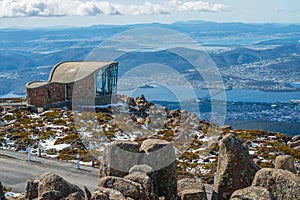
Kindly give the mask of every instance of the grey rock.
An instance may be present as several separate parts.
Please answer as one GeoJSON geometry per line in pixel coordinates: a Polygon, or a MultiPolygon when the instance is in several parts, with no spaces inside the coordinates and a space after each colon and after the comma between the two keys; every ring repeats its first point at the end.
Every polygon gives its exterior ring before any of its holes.
{"type": "Polygon", "coordinates": [[[92,200],[98,200],[98,199],[102,200],[103,197],[103,200],[106,200],[106,196],[109,200],[124,200],[126,199],[121,192],[118,191],[113,189],[101,187],[97,187],[99,188],[96,188],[92,196],[92,200]]]}
{"type": "Polygon", "coordinates": [[[61,192],[54,190],[50,190],[52,191],[46,191],[40,195],[39,200],[64,200],[63,195],[62,196],[61,192]]]}
{"type": "Polygon", "coordinates": [[[247,146],[235,135],[230,133],[230,134],[225,135],[219,144],[220,148],[218,157],[217,174],[217,180],[215,185],[217,192],[217,199],[221,199],[228,200],[234,191],[250,186],[254,177],[256,173],[260,168],[253,162],[248,152],[247,146]]]}
{"type": "Polygon", "coordinates": [[[196,178],[183,178],[185,179],[178,180],[177,184],[177,188],[178,192],[180,192],[184,190],[193,189],[203,190],[205,193],[205,187],[201,180],[202,179],[196,178]]]}
{"type": "Polygon", "coordinates": [[[82,195],[78,192],[74,192],[76,193],[73,193],[69,195],[64,199],[66,200],[85,200],[85,198],[81,196],[82,195]]]}
{"type": "Polygon", "coordinates": [[[100,187],[109,188],[121,192],[125,198],[129,197],[134,199],[141,200],[147,200],[147,196],[145,191],[141,184],[122,178],[118,177],[107,176],[100,179],[99,178],[98,186],[100,187]]]}
{"type": "Polygon", "coordinates": [[[184,190],[178,193],[178,199],[181,200],[205,200],[207,199],[206,194],[203,190],[193,189],[186,189],[188,190],[184,190]]]}
{"type": "Polygon", "coordinates": [[[279,155],[281,156],[277,156],[275,160],[275,167],[276,169],[280,169],[287,170],[295,174],[297,174],[296,168],[294,162],[294,157],[290,155],[279,155]]]}
{"type": "Polygon", "coordinates": [[[84,197],[84,193],[79,187],[68,182],[61,177],[55,174],[51,173],[47,173],[43,175],[42,175],[39,181],[38,188],[38,193],[39,197],[45,193],[49,191],[56,191],[60,192],[63,197],[67,197],[69,195],[73,193],[78,192],[80,193],[82,197],[84,197]]]}
{"type": "Polygon", "coordinates": [[[132,173],[124,177],[124,178],[137,183],[141,184],[141,185],[146,193],[147,197],[148,200],[157,200],[158,198],[159,197],[155,194],[154,189],[153,181],[150,177],[143,173],[137,172],[133,173],[132,173]]]}
{"type": "Polygon", "coordinates": [[[278,169],[273,169],[263,168],[257,172],[253,181],[252,186],[259,186],[267,189],[272,194],[275,199],[276,200],[299,200],[300,194],[300,177],[286,170],[278,169]]]}
{"type": "Polygon", "coordinates": [[[84,187],[84,192],[85,200],[90,200],[92,195],[88,188],[85,186],[84,187]]]}
{"type": "Polygon", "coordinates": [[[136,165],[131,168],[130,167],[129,174],[137,173],[135,172],[143,173],[150,177],[153,181],[154,179],[154,173],[153,169],[149,166],[144,164],[140,165],[136,165]]]}
{"type": "Polygon", "coordinates": [[[3,189],[3,186],[1,182],[0,183],[0,200],[5,200],[3,189]]]}
{"type": "Polygon", "coordinates": [[[25,195],[26,199],[30,199],[28,200],[34,199],[38,197],[38,186],[39,180],[37,179],[29,179],[26,184],[25,189],[25,195]]]}
{"type": "Polygon", "coordinates": [[[235,191],[232,195],[230,199],[231,200],[274,200],[274,198],[270,192],[266,189],[262,187],[255,186],[252,186],[245,188],[235,191]]]}
{"type": "Polygon", "coordinates": [[[129,174],[129,169],[135,165],[137,165],[139,160],[139,146],[137,142],[127,141],[114,141],[106,146],[102,161],[100,165],[100,177],[111,176],[123,177],[129,174]]]}

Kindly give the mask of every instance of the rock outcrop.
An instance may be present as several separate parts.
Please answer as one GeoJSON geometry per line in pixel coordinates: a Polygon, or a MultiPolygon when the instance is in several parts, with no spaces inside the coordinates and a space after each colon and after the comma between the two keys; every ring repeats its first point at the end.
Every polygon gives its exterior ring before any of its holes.
{"type": "Polygon", "coordinates": [[[250,186],[255,175],[259,168],[256,164],[254,164],[249,154],[247,146],[239,139],[238,139],[236,135],[232,134],[228,134],[219,142],[220,149],[218,158],[217,177],[216,187],[217,191],[217,199],[220,200],[225,199],[223,200],[228,200],[231,196],[234,191],[250,186]]]}
{"type": "Polygon", "coordinates": [[[256,186],[251,186],[246,188],[245,188],[235,191],[232,195],[230,199],[231,200],[274,200],[274,198],[270,192],[264,188],[256,186]]]}
{"type": "Polygon", "coordinates": [[[137,142],[127,141],[114,141],[106,146],[102,161],[100,165],[100,177],[110,176],[123,177],[129,174],[129,169],[135,165],[137,165],[139,161],[139,146],[137,142]]]}
{"type": "MultiPolygon", "coordinates": [[[[126,176],[127,181],[131,180],[134,184],[136,183],[142,186],[143,189],[148,199],[155,199],[158,197],[164,197],[167,199],[172,200],[177,198],[177,169],[175,151],[171,143],[163,140],[153,139],[148,139],[143,141],[140,145],[136,142],[126,141],[115,141],[106,146],[103,158],[103,162],[100,166],[100,178],[106,178],[110,175],[110,180],[126,183],[123,179],[116,179],[116,177],[123,178],[126,176]],[[130,176],[126,175],[130,174],[130,176]]],[[[99,186],[110,188],[120,191],[126,198],[128,196],[123,193],[123,188],[117,188],[111,185],[107,186],[103,185],[106,179],[99,179],[99,186]]]]}
{"type": "Polygon", "coordinates": [[[173,147],[169,142],[161,140],[153,139],[148,139],[148,140],[143,141],[139,151],[144,152],[142,163],[147,165],[151,167],[154,171],[154,188],[159,197],[163,196],[167,199],[172,200],[177,198],[177,169],[175,151],[173,147]]]}
{"type": "MultiPolygon", "coordinates": [[[[47,173],[43,175],[42,175],[39,181],[38,186],[38,195],[39,197],[43,197],[44,199],[50,195],[50,196],[57,195],[59,196],[59,192],[62,196],[63,197],[67,197],[71,194],[77,192],[81,195],[82,199],[84,199],[84,193],[79,187],[68,182],[61,177],[55,174],[51,173],[47,173]],[[52,191],[58,191],[56,192],[50,192],[52,191]]],[[[25,193],[29,193],[31,192],[27,192],[25,193]]]]}
{"type": "Polygon", "coordinates": [[[0,200],[5,200],[3,189],[2,183],[0,181],[0,200]]]}
{"type": "Polygon", "coordinates": [[[265,168],[260,170],[256,173],[256,174],[252,184],[252,186],[259,186],[267,189],[274,196],[275,200],[299,200],[300,194],[300,177],[286,170],[278,169],[271,169],[265,168]]]}
{"type": "Polygon", "coordinates": [[[280,169],[287,170],[295,174],[297,174],[296,168],[294,162],[294,157],[289,155],[279,155],[281,156],[277,156],[275,160],[275,167],[276,169],[280,169]]]}

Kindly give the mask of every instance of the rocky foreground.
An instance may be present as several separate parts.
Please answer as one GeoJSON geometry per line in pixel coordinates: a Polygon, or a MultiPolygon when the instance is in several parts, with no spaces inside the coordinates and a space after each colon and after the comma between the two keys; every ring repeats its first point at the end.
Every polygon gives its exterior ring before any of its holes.
{"type": "MultiPolygon", "coordinates": [[[[32,179],[28,181],[25,187],[25,192],[15,199],[21,200],[26,199],[53,200],[103,200],[118,199],[153,200],[165,199],[172,200],[207,200],[205,186],[200,178],[179,178],[176,167],[175,150],[171,143],[162,140],[154,139],[147,139],[140,144],[130,141],[114,141],[105,149],[104,158],[100,165],[98,186],[92,193],[86,188],[82,189],[66,181],[61,177],[50,173],[42,175],[39,179],[32,179]]],[[[253,162],[246,146],[236,135],[229,133],[222,138],[219,143],[220,149],[218,160],[216,182],[214,186],[213,199],[240,200],[248,199],[249,200],[297,200],[300,196],[300,177],[295,174],[295,168],[292,156],[280,156],[276,158],[276,169],[268,168],[262,169],[253,162]]],[[[0,184],[0,199],[5,200],[2,189],[2,184],[0,184]]]]}
{"type": "MultiPolygon", "coordinates": [[[[300,199],[299,163],[300,159],[300,135],[291,138],[284,134],[245,130],[234,130],[227,126],[220,127],[215,124],[200,120],[194,115],[182,110],[168,110],[164,108],[157,107],[149,102],[142,96],[135,99],[121,96],[117,104],[107,107],[97,108],[94,113],[88,110],[83,112],[73,111],[65,109],[51,109],[42,113],[33,113],[26,109],[2,109],[0,119],[0,138],[3,149],[25,152],[28,146],[32,147],[33,151],[36,155],[39,149],[43,150],[42,157],[74,161],[79,153],[82,162],[89,164],[94,158],[98,158],[98,163],[100,167],[98,188],[90,193],[85,187],[84,191],[59,177],[53,174],[47,174],[37,179],[28,181],[25,192],[18,199],[168,199],[206,199],[207,195],[204,184],[212,184],[215,189],[213,196],[218,199],[300,199]]],[[[2,190],[0,190],[0,200],[4,199],[2,190]]]]}

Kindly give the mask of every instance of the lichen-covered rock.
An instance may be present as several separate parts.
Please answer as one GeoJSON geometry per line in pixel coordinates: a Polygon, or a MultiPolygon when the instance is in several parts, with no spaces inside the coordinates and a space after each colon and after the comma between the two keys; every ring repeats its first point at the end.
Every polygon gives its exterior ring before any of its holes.
{"type": "Polygon", "coordinates": [[[118,191],[122,193],[125,198],[129,197],[134,199],[141,200],[147,200],[147,196],[145,191],[141,184],[122,178],[118,177],[107,176],[100,179],[99,178],[98,186],[101,187],[113,189],[118,191]]]}
{"type": "Polygon", "coordinates": [[[108,188],[100,187],[97,187],[92,195],[91,200],[126,200],[126,199],[122,194],[122,193],[116,190],[108,188]]]}
{"type": "Polygon", "coordinates": [[[73,193],[69,195],[64,199],[66,200],[85,200],[85,198],[81,196],[82,195],[78,192],[74,192],[76,193],[73,193]]]}
{"type": "Polygon", "coordinates": [[[275,160],[275,167],[276,169],[280,169],[287,170],[295,174],[297,174],[296,168],[294,162],[294,157],[290,155],[279,155],[281,156],[277,156],[275,160]]]}
{"type": "Polygon", "coordinates": [[[144,173],[137,172],[133,173],[132,173],[124,177],[124,178],[137,183],[141,184],[144,189],[146,193],[147,197],[148,200],[157,200],[158,198],[159,197],[155,194],[154,189],[153,180],[148,176],[144,173]]]}
{"type": "MultiPolygon", "coordinates": [[[[61,177],[55,174],[51,173],[47,173],[43,175],[42,175],[39,181],[38,186],[38,196],[40,197],[45,193],[52,191],[57,191],[61,193],[62,197],[66,197],[71,194],[77,192],[79,192],[80,193],[82,197],[84,197],[84,193],[79,187],[68,182],[61,177]]],[[[50,192],[49,195],[52,195],[50,192]]]]}
{"type": "Polygon", "coordinates": [[[100,165],[100,177],[111,176],[123,177],[127,175],[129,173],[129,169],[135,165],[137,165],[139,160],[139,146],[137,142],[127,141],[114,141],[106,146],[102,161],[100,165]]]}
{"type": "Polygon", "coordinates": [[[193,189],[186,189],[188,190],[184,190],[178,193],[178,199],[181,200],[205,200],[207,199],[206,194],[203,190],[193,189]]]}
{"type": "Polygon", "coordinates": [[[105,194],[99,191],[95,191],[92,196],[91,199],[92,200],[109,200],[109,199],[108,195],[105,194]]]}
{"type": "Polygon", "coordinates": [[[177,188],[178,192],[180,192],[184,190],[191,189],[196,189],[205,191],[205,187],[201,180],[202,179],[196,178],[183,178],[185,179],[178,180],[177,184],[177,188]]]}
{"type": "Polygon", "coordinates": [[[278,169],[273,169],[263,168],[257,172],[253,181],[252,186],[259,186],[267,189],[274,196],[275,200],[299,200],[300,194],[300,177],[286,170],[278,169]]]}
{"type": "Polygon", "coordinates": [[[48,191],[46,191],[40,195],[39,200],[64,200],[63,196],[60,191],[52,190],[48,191]]]}
{"type": "Polygon", "coordinates": [[[145,153],[141,163],[148,165],[154,170],[154,185],[155,193],[159,196],[165,196],[165,198],[169,200],[173,200],[177,198],[177,167],[176,162],[175,151],[173,147],[169,142],[161,140],[154,139],[150,139],[143,141],[143,142],[140,148],[140,151],[145,153]]]}
{"type": "Polygon", "coordinates": [[[25,195],[26,199],[30,199],[28,200],[34,199],[38,197],[38,186],[39,180],[37,179],[29,179],[26,184],[25,189],[25,195]]]}
{"type": "Polygon", "coordinates": [[[217,199],[220,200],[225,199],[223,200],[228,200],[234,191],[240,189],[250,186],[255,175],[259,168],[252,160],[249,154],[247,146],[239,139],[238,139],[236,135],[232,134],[226,134],[220,142],[220,149],[218,158],[217,175],[216,187],[217,191],[217,199]]]}
{"type": "Polygon", "coordinates": [[[266,189],[261,187],[254,186],[250,186],[250,187],[245,188],[235,191],[232,195],[230,199],[231,200],[274,200],[274,198],[270,192],[266,189]]]}
{"type": "Polygon", "coordinates": [[[3,186],[1,182],[0,183],[0,200],[5,200],[3,189],[3,186]]]}

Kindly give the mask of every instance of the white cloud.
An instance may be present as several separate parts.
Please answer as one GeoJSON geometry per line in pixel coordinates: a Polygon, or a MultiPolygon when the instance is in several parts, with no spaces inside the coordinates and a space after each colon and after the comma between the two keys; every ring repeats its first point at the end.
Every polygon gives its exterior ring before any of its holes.
{"type": "Polygon", "coordinates": [[[147,1],[141,4],[130,4],[114,3],[110,1],[96,0],[0,0],[0,17],[4,18],[7,17],[18,17],[41,16],[47,17],[48,16],[82,16],[105,15],[143,15],[166,14],[177,12],[203,11],[216,12],[228,11],[228,7],[223,4],[213,4],[201,1],[185,1],[185,2],[173,0],[159,4],[152,3],[147,1]]]}

